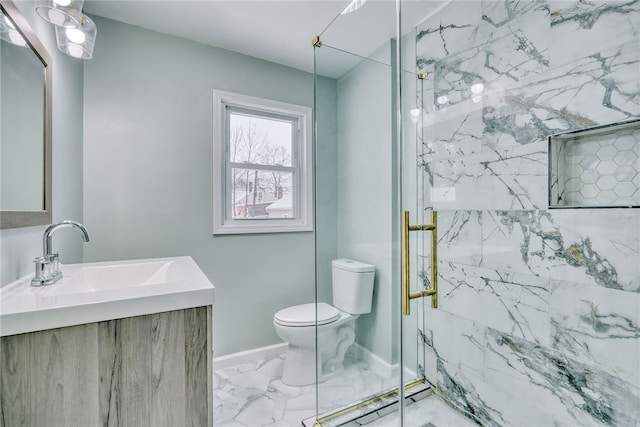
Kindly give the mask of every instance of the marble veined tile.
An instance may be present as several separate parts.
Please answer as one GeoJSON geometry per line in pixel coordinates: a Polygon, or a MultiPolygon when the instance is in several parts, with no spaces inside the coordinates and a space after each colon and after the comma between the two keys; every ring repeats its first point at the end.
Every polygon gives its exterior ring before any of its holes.
{"type": "Polygon", "coordinates": [[[424,346],[424,374],[426,379],[432,384],[437,384],[437,362],[438,358],[434,348],[430,346],[424,346]]]}
{"type": "Polygon", "coordinates": [[[440,385],[454,405],[466,410],[467,414],[476,416],[483,425],[491,426],[532,427],[552,426],[552,416],[546,409],[536,406],[517,389],[505,390],[485,380],[470,376],[464,376],[450,364],[442,363],[440,366],[442,378],[440,385]]]}
{"type": "Polygon", "coordinates": [[[379,393],[386,388],[387,384],[386,379],[382,377],[372,370],[366,363],[362,362],[355,363],[351,356],[348,356],[344,371],[338,376],[329,379],[318,385],[318,392],[320,397],[332,403],[334,408],[345,405],[355,400],[353,396],[358,396],[362,398],[379,393]]]}
{"type": "Polygon", "coordinates": [[[422,144],[418,159],[419,163],[426,163],[434,161],[478,153],[482,151],[483,131],[482,108],[465,110],[457,109],[443,110],[429,114],[429,124],[421,129],[422,144]]]}
{"type": "MultiPolygon", "coordinates": [[[[549,345],[549,286],[548,279],[531,275],[517,274],[502,271],[450,263],[443,262],[439,263],[439,302],[440,310],[450,313],[457,317],[468,319],[476,323],[534,342],[545,345],[549,345]]],[[[435,348],[439,351],[437,334],[434,329],[435,348]]]]}
{"type": "Polygon", "coordinates": [[[418,25],[416,38],[417,62],[420,70],[449,55],[457,53],[476,43],[479,35],[481,20],[481,3],[477,1],[450,2],[437,13],[426,19],[422,24],[418,25]]]}
{"type": "MultiPolygon", "coordinates": [[[[289,422],[281,420],[277,421],[276,421],[271,424],[269,424],[265,427],[291,427],[291,425],[289,422]]],[[[298,427],[297,425],[294,427],[298,427]]]]}
{"type": "Polygon", "coordinates": [[[449,107],[471,99],[474,94],[472,87],[479,84],[486,85],[495,79],[496,68],[488,69],[486,67],[489,54],[486,45],[480,45],[449,56],[435,63],[433,72],[434,88],[434,98],[436,107],[440,109],[449,107]]]}
{"type": "Polygon", "coordinates": [[[638,211],[631,209],[582,210],[496,211],[485,212],[483,216],[483,266],[579,283],[599,285],[608,288],[639,292],[640,268],[637,262],[640,245],[640,220],[638,211]]]}
{"type": "Polygon", "coordinates": [[[431,353],[432,349],[428,344],[429,340],[427,336],[426,319],[426,311],[428,310],[425,304],[417,304],[417,311],[415,327],[410,328],[411,332],[410,333],[415,336],[415,347],[409,347],[416,358],[409,363],[412,363],[411,369],[416,373],[418,377],[426,378],[435,384],[435,377],[434,375],[427,377],[427,372],[433,372],[432,368],[433,354],[431,353]]]}
{"type": "MultiPolygon", "coordinates": [[[[405,408],[405,426],[423,426],[428,422],[437,427],[473,427],[478,425],[475,422],[465,417],[445,403],[442,399],[437,396],[433,395],[418,401],[405,408]]],[[[366,424],[367,427],[399,427],[399,416],[396,412],[366,424]]]]}
{"type": "Polygon", "coordinates": [[[294,398],[287,401],[286,408],[283,419],[290,423],[292,426],[296,425],[305,419],[314,416],[316,413],[316,401],[317,403],[319,413],[335,408],[331,403],[321,398],[316,399],[316,395],[306,394],[294,398]]]}
{"type": "Polygon", "coordinates": [[[636,209],[588,209],[582,210],[562,209],[553,211],[554,220],[562,232],[564,248],[559,255],[567,262],[564,266],[556,268],[552,278],[581,283],[594,283],[600,286],[640,293],[640,265],[638,261],[640,254],[640,211],[636,209]],[[588,276],[590,280],[584,280],[582,275],[576,276],[576,270],[588,276]]]}
{"type": "Polygon", "coordinates": [[[554,41],[550,50],[550,60],[553,67],[608,49],[613,46],[635,40],[636,46],[640,37],[640,0],[607,0],[589,1],[567,0],[550,0],[551,16],[551,39],[554,41]]]}
{"type": "Polygon", "coordinates": [[[279,381],[283,359],[279,357],[247,363],[214,371],[214,417],[217,426],[263,426],[282,419],[285,401],[300,394],[314,393],[313,387],[300,387],[292,388],[287,392],[276,385],[279,381]]]}
{"type": "MultiPolygon", "coordinates": [[[[448,312],[443,308],[427,311],[427,323],[429,330],[429,334],[433,336],[433,344],[432,348],[439,360],[455,367],[456,371],[461,371],[466,375],[482,378],[484,363],[484,329],[481,325],[465,318],[457,316],[448,312]]],[[[433,380],[434,376],[429,378],[433,380]]]]}
{"type": "MultiPolygon", "coordinates": [[[[482,222],[483,212],[475,210],[445,210],[438,212],[438,260],[443,261],[455,262],[459,264],[480,265],[482,261],[483,251],[482,222]]],[[[420,255],[429,256],[430,250],[420,255]]]]}
{"type": "Polygon", "coordinates": [[[284,363],[284,359],[279,357],[275,357],[270,359],[262,360],[256,363],[256,367],[255,369],[257,372],[270,377],[281,376],[284,363]]]}
{"type": "Polygon", "coordinates": [[[620,379],[640,389],[640,294],[599,287],[559,281],[551,281],[550,306],[552,344],[553,348],[611,369],[611,373],[620,379]]]}
{"type": "Polygon", "coordinates": [[[635,426],[640,416],[640,389],[625,382],[602,366],[569,356],[561,352],[492,330],[487,328],[487,348],[485,356],[486,370],[486,381],[506,391],[517,390],[520,398],[539,407],[553,416],[556,423],[560,425],[603,426],[635,426]]]}
{"type": "Polygon", "coordinates": [[[530,34],[529,39],[535,39],[539,37],[548,38],[545,34],[549,32],[550,26],[550,9],[548,0],[540,0],[518,1],[506,0],[508,1],[481,1],[482,13],[481,34],[483,38],[510,36],[518,38],[517,32],[521,32],[525,34],[530,34]]]}
{"type": "Polygon", "coordinates": [[[270,381],[270,376],[254,371],[249,371],[233,376],[228,379],[229,383],[238,388],[242,388],[251,390],[255,390],[256,393],[263,393],[266,391],[270,381]]]}
{"type": "Polygon", "coordinates": [[[509,34],[502,36],[494,36],[487,41],[483,48],[485,59],[483,68],[480,72],[483,79],[488,88],[497,87],[507,88],[513,86],[519,82],[529,79],[545,72],[549,67],[549,34],[544,24],[547,20],[543,19],[537,26],[531,27],[532,32],[528,34],[521,29],[511,29],[509,34]]]}
{"type": "Polygon", "coordinates": [[[463,102],[467,100],[478,101],[502,92],[507,92],[522,85],[522,83],[542,75],[549,68],[548,57],[548,44],[541,50],[529,42],[523,34],[519,37],[509,36],[489,40],[483,44],[449,56],[435,63],[433,67],[434,93],[435,106],[440,109],[463,102]]]}
{"type": "Polygon", "coordinates": [[[434,209],[454,209],[473,210],[496,209],[534,209],[547,206],[547,192],[546,188],[547,178],[547,145],[543,142],[522,147],[516,147],[503,153],[498,151],[488,151],[477,154],[428,163],[420,165],[423,172],[429,176],[433,186],[425,188],[425,200],[430,200],[434,209]]]}
{"type": "Polygon", "coordinates": [[[467,375],[448,362],[438,359],[438,381],[437,386],[439,391],[452,405],[465,414],[469,414],[480,421],[481,425],[493,427],[497,427],[508,425],[501,413],[502,412],[485,400],[484,393],[478,391],[485,383],[481,380],[471,375],[467,375]]]}
{"type": "MultiPolygon", "coordinates": [[[[478,100],[483,98],[484,92],[494,92],[498,88],[505,90],[528,78],[545,72],[549,67],[549,11],[548,4],[545,0],[524,2],[508,1],[494,1],[476,2],[482,6],[482,20],[480,24],[479,37],[459,51],[449,51],[447,55],[429,55],[431,48],[418,61],[419,67],[423,64],[433,65],[434,93],[435,106],[441,108],[460,103],[468,99],[478,100]]],[[[465,13],[465,8],[474,7],[463,2],[452,2],[449,7],[453,10],[458,9],[460,13],[465,13]]],[[[432,48],[430,44],[426,43],[427,47],[432,48]]]]}
{"type": "Polygon", "coordinates": [[[245,363],[214,371],[214,418],[216,427],[300,427],[302,420],[316,415],[316,399],[320,413],[335,409],[347,403],[355,401],[389,387],[388,380],[379,376],[369,368],[367,364],[350,356],[345,362],[345,369],[342,376],[331,379],[321,384],[317,395],[315,385],[301,386],[289,386],[281,382],[281,376],[285,355],[245,363]]]}
{"type": "Polygon", "coordinates": [[[239,369],[233,369],[217,371],[214,375],[214,384],[216,397],[214,407],[215,418],[219,423],[231,422],[237,414],[237,408],[249,405],[254,401],[262,396],[266,393],[270,378],[255,371],[244,370],[241,366],[239,369]]]}
{"type": "Polygon", "coordinates": [[[640,73],[640,50],[636,41],[618,47],[601,51],[556,68],[551,69],[535,79],[526,81],[523,85],[507,90],[493,87],[485,99],[483,118],[485,129],[485,143],[491,146],[507,148],[515,144],[528,144],[545,140],[548,136],[563,132],[630,120],[640,116],[640,81],[637,77],[640,73]]]}
{"type": "Polygon", "coordinates": [[[278,415],[275,409],[276,402],[267,396],[262,395],[247,402],[239,408],[239,412],[236,416],[234,420],[248,427],[262,427],[273,423],[278,415]]]}
{"type": "Polygon", "coordinates": [[[555,260],[555,251],[560,250],[563,246],[561,231],[554,221],[550,211],[493,211],[485,212],[483,219],[483,235],[484,243],[483,266],[509,271],[546,277],[550,276],[549,270],[555,265],[562,264],[561,260],[555,260]]]}

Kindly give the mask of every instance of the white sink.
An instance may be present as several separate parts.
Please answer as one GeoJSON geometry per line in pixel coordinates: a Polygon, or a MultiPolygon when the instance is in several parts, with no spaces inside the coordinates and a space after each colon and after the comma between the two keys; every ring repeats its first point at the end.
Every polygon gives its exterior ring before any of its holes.
{"type": "Polygon", "coordinates": [[[30,287],[31,274],[0,289],[0,336],[121,318],[208,305],[212,305],[214,300],[214,287],[191,257],[177,257],[64,265],[60,266],[64,277],[51,286],[30,287]]]}
{"type": "Polygon", "coordinates": [[[77,272],[73,272],[68,279],[63,281],[65,285],[57,287],[58,290],[63,291],[68,289],[73,292],[81,289],[88,292],[154,285],[185,280],[186,276],[182,265],[174,260],[165,260],[153,261],[149,260],[129,263],[123,263],[98,266],[82,266],[77,272]]]}

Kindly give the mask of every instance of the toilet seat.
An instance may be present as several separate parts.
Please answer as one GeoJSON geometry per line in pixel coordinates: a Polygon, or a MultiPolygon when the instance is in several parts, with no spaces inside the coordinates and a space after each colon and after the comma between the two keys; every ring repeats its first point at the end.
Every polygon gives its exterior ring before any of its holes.
{"type": "MultiPolygon", "coordinates": [[[[274,316],[274,322],[280,325],[285,326],[297,327],[312,326],[316,325],[316,304],[310,303],[289,307],[278,311],[274,316]]],[[[317,304],[318,325],[323,325],[331,323],[337,320],[340,316],[340,312],[337,308],[325,303],[317,304]]]]}

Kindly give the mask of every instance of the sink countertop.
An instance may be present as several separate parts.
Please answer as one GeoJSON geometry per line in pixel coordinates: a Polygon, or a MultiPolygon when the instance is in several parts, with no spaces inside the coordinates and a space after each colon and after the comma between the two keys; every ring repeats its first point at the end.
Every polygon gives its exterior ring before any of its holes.
{"type": "Polygon", "coordinates": [[[171,257],[61,265],[62,279],[53,285],[38,287],[29,286],[33,273],[0,289],[0,336],[10,335],[129,317],[210,305],[214,304],[214,287],[191,257],[171,257]]]}

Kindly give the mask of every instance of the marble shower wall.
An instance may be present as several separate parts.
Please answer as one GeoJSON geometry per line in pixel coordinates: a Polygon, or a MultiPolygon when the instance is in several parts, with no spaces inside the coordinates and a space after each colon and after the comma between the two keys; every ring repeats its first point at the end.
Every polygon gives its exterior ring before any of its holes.
{"type": "MultiPolygon", "coordinates": [[[[453,1],[417,27],[417,70],[431,73],[428,79],[420,81],[417,102],[424,112],[418,123],[418,160],[422,183],[419,197],[425,210],[439,210],[439,262],[440,308],[432,311],[425,302],[425,319],[420,335],[426,353],[424,372],[447,399],[486,426],[637,426],[640,419],[640,209],[548,209],[548,135],[640,118],[640,0],[596,1],[453,1]]],[[[424,264],[428,264],[428,252],[423,250],[424,264]]]]}

